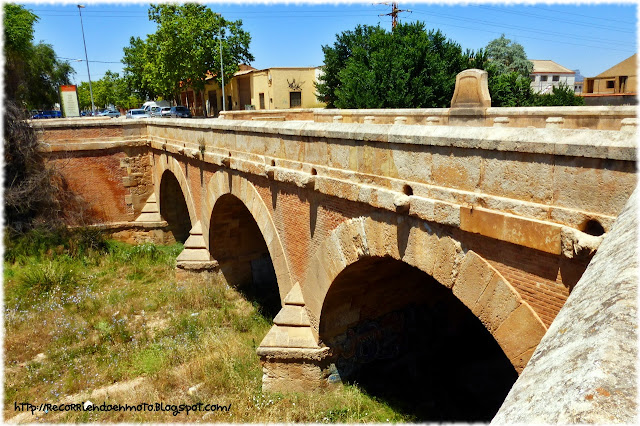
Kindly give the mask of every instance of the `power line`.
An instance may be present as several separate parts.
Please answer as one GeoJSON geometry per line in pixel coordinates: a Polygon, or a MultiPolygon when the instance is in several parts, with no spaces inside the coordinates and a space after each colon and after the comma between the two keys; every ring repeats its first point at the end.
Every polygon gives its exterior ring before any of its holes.
{"type": "MultiPolygon", "coordinates": [[[[55,58],[68,61],[80,62],[84,62],[87,60],[81,59],[71,58],[57,57],[55,58]]],[[[94,63],[106,63],[121,64],[121,61],[103,61],[91,60],[87,62],[94,63]]]]}
{"type": "Polygon", "coordinates": [[[530,7],[555,13],[566,14],[574,16],[578,16],[585,17],[592,19],[596,19],[609,21],[631,25],[636,25],[636,22],[627,21],[623,21],[616,19],[589,16],[587,15],[583,15],[576,13],[557,10],[549,9],[543,7],[537,6],[530,6],[530,7]]]}
{"type": "MultiPolygon", "coordinates": [[[[635,49],[631,46],[630,49],[619,49],[607,46],[597,46],[575,43],[563,41],[559,41],[556,39],[547,39],[543,38],[510,33],[504,34],[512,37],[516,37],[530,39],[552,42],[559,44],[564,44],[583,47],[589,47],[598,49],[602,49],[611,50],[629,53],[630,52],[635,52],[635,49]]],[[[453,24],[434,21],[431,22],[442,25],[466,29],[476,31],[486,32],[494,34],[502,34],[504,31],[496,31],[470,27],[453,24]]]]}
{"type": "Polygon", "coordinates": [[[512,14],[523,16],[528,16],[540,19],[558,22],[562,22],[564,24],[568,24],[584,26],[591,28],[597,28],[615,31],[631,33],[636,32],[633,30],[623,30],[618,27],[614,27],[603,25],[596,25],[562,18],[562,19],[559,18],[547,17],[540,15],[527,12],[516,11],[512,10],[504,10],[500,7],[496,7],[479,5],[478,8],[512,14]]]}
{"type": "Polygon", "coordinates": [[[527,32],[536,33],[546,35],[554,35],[581,40],[587,39],[591,41],[600,42],[612,42],[617,43],[621,40],[614,40],[577,35],[550,31],[542,31],[519,26],[512,25],[500,24],[493,22],[467,18],[443,14],[419,11],[415,13],[433,16],[437,16],[458,21],[463,21],[475,23],[481,23],[489,25],[493,27],[499,27],[519,30],[527,32]]]}

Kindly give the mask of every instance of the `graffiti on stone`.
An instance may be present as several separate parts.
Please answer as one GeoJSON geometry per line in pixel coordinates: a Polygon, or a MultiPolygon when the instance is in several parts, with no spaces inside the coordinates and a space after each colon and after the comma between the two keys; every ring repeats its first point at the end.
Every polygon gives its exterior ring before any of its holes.
{"type": "Polygon", "coordinates": [[[375,319],[364,321],[349,329],[338,340],[342,341],[337,345],[337,359],[335,364],[342,379],[348,379],[362,365],[376,361],[396,359],[408,350],[413,325],[416,324],[415,317],[419,314],[416,306],[411,306],[402,310],[391,312],[375,319]]]}

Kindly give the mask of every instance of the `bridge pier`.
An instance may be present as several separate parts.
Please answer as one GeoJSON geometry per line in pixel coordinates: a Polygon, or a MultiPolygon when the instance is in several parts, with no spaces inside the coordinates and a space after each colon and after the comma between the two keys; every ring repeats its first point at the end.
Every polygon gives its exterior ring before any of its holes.
{"type": "Polygon", "coordinates": [[[182,279],[195,274],[199,277],[205,277],[209,274],[217,272],[218,266],[218,262],[211,257],[202,233],[201,221],[198,221],[189,232],[189,236],[184,245],[184,249],[177,258],[176,271],[176,279],[182,279]]]}
{"type": "Polygon", "coordinates": [[[319,346],[313,331],[299,284],[296,284],[286,296],[283,307],[274,319],[274,324],[257,349],[263,369],[263,391],[274,392],[307,391],[326,387],[328,383],[329,369],[331,353],[329,348],[319,346]]]}

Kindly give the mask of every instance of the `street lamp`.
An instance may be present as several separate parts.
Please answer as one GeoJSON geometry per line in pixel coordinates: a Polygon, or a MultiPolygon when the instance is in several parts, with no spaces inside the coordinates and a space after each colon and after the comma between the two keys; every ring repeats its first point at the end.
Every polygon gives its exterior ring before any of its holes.
{"type": "Polygon", "coordinates": [[[82,33],[83,37],[83,41],[85,53],[85,56],[89,81],[90,93],[92,108],[92,115],[96,114],[95,113],[95,107],[93,97],[91,79],[90,75],[88,58],[87,53],[86,44],[83,27],[82,17],[81,12],[81,8],[85,8],[85,6],[83,5],[78,4],[77,6],[79,11],[80,16],[82,33]]]}

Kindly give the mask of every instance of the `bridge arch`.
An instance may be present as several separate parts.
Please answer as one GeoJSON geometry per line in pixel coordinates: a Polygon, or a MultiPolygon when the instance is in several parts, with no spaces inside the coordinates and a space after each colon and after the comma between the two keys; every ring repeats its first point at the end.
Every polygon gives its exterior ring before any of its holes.
{"type": "Polygon", "coordinates": [[[168,222],[176,240],[184,243],[188,237],[190,229],[197,221],[196,208],[187,179],[179,162],[173,157],[163,154],[158,159],[155,164],[157,169],[155,189],[161,216],[168,222]]]}
{"type": "Polygon", "coordinates": [[[424,222],[412,222],[405,217],[399,224],[370,217],[361,217],[343,222],[320,245],[310,263],[305,284],[302,288],[304,297],[316,335],[320,333],[321,314],[329,291],[339,274],[351,265],[365,258],[394,259],[423,272],[451,291],[455,297],[467,307],[493,337],[518,373],[523,369],[546,330],[540,318],[503,276],[484,259],[471,250],[465,252],[459,242],[448,236],[440,236],[424,222]]]}
{"type": "Polygon", "coordinates": [[[253,183],[238,174],[230,174],[222,170],[216,172],[207,184],[204,210],[207,220],[203,220],[203,234],[211,251],[211,242],[209,238],[212,225],[209,220],[213,218],[214,209],[219,202],[233,203],[236,199],[244,207],[255,223],[267,248],[275,273],[281,302],[293,286],[289,267],[282,244],[273,220],[269,211],[253,183]]]}

